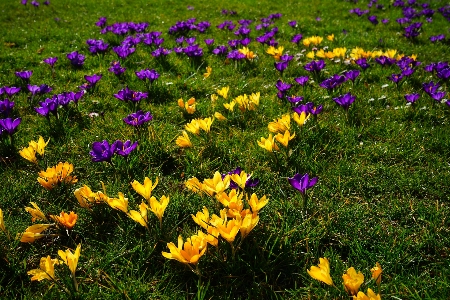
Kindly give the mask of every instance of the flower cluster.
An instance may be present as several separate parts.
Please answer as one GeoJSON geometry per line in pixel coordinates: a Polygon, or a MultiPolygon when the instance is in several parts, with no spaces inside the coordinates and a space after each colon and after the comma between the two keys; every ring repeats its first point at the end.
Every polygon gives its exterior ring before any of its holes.
{"type": "Polygon", "coordinates": [[[101,162],[105,161],[111,163],[111,160],[114,154],[121,155],[119,156],[127,157],[138,145],[137,141],[133,143],[129,140],[125,141],[117,140],[111,144],[106,140],[101,141],[103,142],[94,142],[92,145],[92,149],[90,152],[91,158],[93,162],[101,162]]]}
{"type": "Polygon", "coordinates": [[[79,180],[74,176],[69,175],[73,172],[73,165],[67,162],[59,162],[57,166],[47,168],[47,171],[40,171],[37,179],[40,184],[47,190],[51,190],[61,183],[66,184],[75,184],[79,180]]]}

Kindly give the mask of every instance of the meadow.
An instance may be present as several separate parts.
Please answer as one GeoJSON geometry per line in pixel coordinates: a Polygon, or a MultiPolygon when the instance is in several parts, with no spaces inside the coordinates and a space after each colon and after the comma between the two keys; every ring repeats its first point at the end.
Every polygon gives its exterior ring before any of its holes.
{"type": "Polygon", "coordinates": [[[450,292],[450,97],[449,90],[450,66],[450,5],[445,1],[402,0],[218,1],[134,0],[24,1],[0,1],[0,124],[0,299],[12,299],[424,299],[447,299],[450,292]]]}

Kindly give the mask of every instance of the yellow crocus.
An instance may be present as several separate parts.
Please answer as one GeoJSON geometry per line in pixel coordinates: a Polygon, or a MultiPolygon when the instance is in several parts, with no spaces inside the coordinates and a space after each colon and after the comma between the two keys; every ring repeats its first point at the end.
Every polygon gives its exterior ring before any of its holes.
{"type": "Polygon", "coordinates": [[[273,134],[269,134],[268,138],[261,137],[261,140],[257,142],[259,146],[270,152],[273,152],[273,150],[277,150],[278,151],[279,149],[275,142],[274,141],[274,137],[271,135],[273,134]]]}
{"type": "Polygon", "coordinates": [[[229,187],[230,183],[230,175],[226,175],[222,180],[222,175],[217,171],[216,171],[213,178],[211,179],[206,179],[203,181],[202,188],[203,191],[210,195],[219,194],[223,192],[229,187]]]}
{"type": "Polygon", "coordinates": [[[202,191],[203,191],[203,184],[195,177],[193,177],[189,179],[185,182],[185,187],[194,192],[199,193],[202,191]]]}
{"type": "Polygon", "coordinates": [[[311,51],[307,53],[306,56],[306,57],[310,59],[314,59],[315,57],[315,52],[313,51],[311,51]]]}
{"type": "Polygon", "coordinates": [[[280,118],[277,119],[272,122],[269,123],[268,126],[269,131],[275,133],[283,133],[288,130],[290,130],[290,119],[291,119],[289,114],[285,114],[280,118]]]}
{"type": "Polygon", "coordinates": [[[91,205],[92,204],[96,203],[100,203],[104,201],[106,202],[106,200],[108,197],[101,192],[94,193],[87,185],[82,186],[84,187],[79,188],[74,191],[74,194],[78,201],[81,207],[89,209],[91,205]]]}
{"type": "Polygon", "coordinates": [[[369,288],[368,287],[367,294],[367,295],[360,291],[358,293],[355,297],[354,295],[353,298],[355,300],[381,300],[381,295],[374,292],[369,288]]]}
{"type": "Polygon", "coordinates": [[[324,53],[325,58],[329,59],[333,59],[335,56],[335,55],[332,51],[328,51],[324,53]]]}
{"type": "Polygon", "coordinates": [[[135,210],[130,210],[127,215],[136,222],[143,226],[148,228],[148,216],[147,218],[148,205],[143,202],[142,201],[139,207],[140,208],[140,212],[139,212],[135,210]]]}
{"type": "Polygon", "coordinates": [[[245,189],[245,187],[247,180],[251,177],[251,173],[249,176],[245,171],[241,171],[241,173],[239,174],[232,174],[231,176],[231,180],[233,180],[241,189],[245,189]]]}
{"type": "Polygon", "coordinates": [[[384,52],[384,56],[391,58],[394,58],[397,53],[397,50],[393,49],[389,49],[384,52]]]}
{"type": "Polygon", "coordinates": [[[42,257],[40,260],[40,264],[39,269],[33,269],[27,272],[28,275],[34,275],[31,277],[31,281],[40,281],[45,279],[56,281],[54,266],[59,264],[59,260],[57,259],[53,259],[49,256],[46,257],[42,257]]]}
{"type": "Polygon", "coordinates": [[[73,184],[79,181],[75,176],[69,176],[72,172],[74,168],[72,164],[65,162],[64,163],[60,162],[55,167],[47,168],[47,170],[39,172],[38,182],[45,188],[48,190],[52,189],[59,183],[73,184]]]}
{"type": "Polygon", "coordinates": [[[156,179],[154,185],[153,182],[147,177],[145,177],[143,185],[137,181],[135,179],[131,184],[134,190],[148,201],[150,199],[152,191],[154,190],[158,183],[158,176],[156,179]]]}
{"type": "Polygon", "coordinates": [[[215,112],[214,117],[220,121],[224,121],[228,119],[220,113],[219,112],[215,112]]]}
{"type": "Polygon", "coordinates": [[[3,216],[3,212],[1,208],[0,211],[0,230],[6,233],[6,229],[3,216]]]}
{"type": "Polygon", "coordinates": [[[211,101],[214,102],[218,100],[218,95],[216,94],[212,94],[211,97],[211,101]]]}
{"type": "Polygon", "coordinates": [[[229,89],[228,85],[227,87],[224,87],[219,90],[216,91],[218,95],[222,96],[225,100],[226,98],[227,100],[229,89]]]}
{"type": "Polygon", "coordinates": [[[295,133],[292,135],[289,134],[291,133],[287,130],[283,133],[285,134],[278,133],[275,137],[276,140],[285,147],[288,147],[288,143],[295,137],[295,133]]]}
{"type": "Polygon", "coordinates": [[[341,48],[337,48],[333,49],[333,53],[335,57],[338,57],[345,58],[346,53],[347,49],[348,48],[342,47],[341,48]]]}
{"type": "Polygon", "coordinates": [[[19,152],[20,155],[27,160],[35,164],[37,164],[36,151],[34,147],[30,146],[26,148],[24,148],[21,150],[19,152]]]}
{"type": "Polygon", "coordinates": [[[335,36],[333,35],[335,34],[332,34],[327,36],[327,40],[332,41],[334,41],[335,36]]]}
{"type": "Polygon", "coordinates": [[[29,146],[33,147],[39,155],[44,156],[45,148],[49,142],[50,140],[50,138],[49,138],[46,143],[42,136],[39,136],[38,142],[32,141],[29,142],[29,146]]]}
{"type": "Polygon", "coordinates": [[[353,266],[347,270],[347,271],[342,277],[345,290],[346,290],[349,295],[355,295],[359,292],[359,288],[364,281],[364,275],[360,272],[356,272],[356,271],[353,266]]]}
{"type": "Polygon", "coordinates": [[[178,247],[172,242],[168,243],[167,246],[170,251],[170,253],[162,251],[162,254],[165,258],[178,260],[180,262],[186,264],[197,264],[200,257],[206,252],[207,246],[207,242],[205,238],[201,236],[194,235],[189,238],[183,244],[183,239],[181,235],[178,238],[178,247]]]}
{"type": "Polygon", "coordinates": [[[186,131],[183,131],[182,134],[182,136],[178,136],[176,140],[176,143],[179,147],[184,148],[189,148],[193,146],[192,142],[191,142],[189,137],[186,131]]]}
{"type": "Polygon", "coordinates": [[[190,132],[196,135],[199,135],[200,133],[200,123],[198,119],[193,119],[191,122],[185,125],[185,129],[190,132]]]}
{"type": "Polygon", "coordinates": [[[191,97],[188,101],[184,102],[182,98],[178,99],[178,105],[180,108],[185,109],[188,114],[192,114],[195,112],[196,108],[196,99],[193,97],[191,97]]]}
{"type": "Polygon", "coordinates": [[[301,112],[301,114],[299,114],[296,112],[293,113],[293,118],[296,123],[300,126],[302,127],[310,117],[312,115],[310,114],[305,112],[301,112]]]}
{"type": "Polygon", "coordinates": [[[214,120],[213,118],[209,117],[208,118],[200,119],[198,120],[200,129],[204,130],[207,133],[211,132],[210,131],[211,126],[214,120]]]}
{"type": "Polygon", "coordinates": [[[251,60],[255,58],[256,58],[256,54],[253,53],[255,52],[248,50],[250,49],[246,47],[242,47],[244,48],[237,50],[241,53],[245,55],[247,59],[251,60]]]}
{"type": "Polygon", "coordinates": [[[234,109],[234,107],[236,103],[234,100],[229,103],[225,103],[223,104],[226,109],[230,111],[233,111],[234,109]]]}
{"type": "Polygon", "coordinates": [[[273,56],[274,59],[278,61],[281,57],[284,50],[284,47],[282,46],[277,47],[279,48],[273,48],[275,47],[271,46],[265,52],[272,56],[273,56]]]}
{"type": "Polygon", "coordinates": [[[108,197],[105,202],[106,202],[111,208],[119,210],[125,213],[129,212],[128,211],[128,198],[125,198],[123,193],[121,192],[118,193],[119,197],[120,198],[110,198],[108,197]]]}
{"type": "Polygon", "coordinates": [[[241,224],[240,229],[242,239],[244,239],[253,229],[257,224],[259,221],[259,217],[257,213],[247,213],[243,219],[241,224]]]}
{"type": "Polygon", "coordinates": [[[255,110],[258,105],[259,107],[260,99],[260,92],[256,92],[258,93],[252,93],[249,97],[249,105],[248,109],[251,110],[255,110]]]}
{"type": "Polygon", "coordinates": [[[381,280],[382,270],[381,265],[377,262],[376,261],[376,265],[371,269],[372,277],[375,281],[378,286],[381,284],[381,280]]]}
{"type": "Polygon", "coordinates": [[[226,218],[224,219],[222,223],[218,223],[217,226],[216,226],[220,234],[220,236],[230,243],[233,243],[237,234],[238,233],[241,226],[242,221],[240,216],[237,217],[239,218],[229,220],[228,222],[226,218]]]}
{"type": "Polygon", "coordinates": [[[159,201],[154,197],[153,196],[151,197],[149,202],[150,206],[150,210],[157,216],[160,222],[161,225],[162,221],[162,218],[165,210],[169,202],[169,197],[167,197],[163,195],[160,199],[160,201],[159,201]]]}
{"type": "Polygon", "coordinates": [[[307,271],[310,276],[315,279],[323,282],[329,285],[333,285],[333,283],[332,279],[330,275],[330,271],[329,262],[327,258],[319,258],[319,263],[317,267],[313,266],[308,270],[307,271]]]}
{"type": "Polygon", "coordinates": [[[207,66],[206,69],[206,73],[203,74],[203,75],[205,79],[209,77],[211,75],[212,69],[210,66],[207,66]]]}
{"type": "Polygon", "coordinates": [[[265,195],[259,199],[255,193],[254,192],[251,196],[249,201],[248,202],[250,206],[253,213],[258,213],[268,202],[268,200],[265,195]]]}
{"type": "Polygon", "coordinates": [[[70,230],[75,226],[78,216],[77,214],[76,214],[72,211],[68,214],[63,211],[60,214],[60,216],[50,215],[50,216],[53,220],[57,222],[62,226],[69,230],[70,230]]]}
{"type": "Polygon", "coordinates": [[[70,249],[66,249],[65,251],[61,250],[58,251],[58,254],[62,260],[69,268],[73,276],[75,275],[76,270],[81,250],[81,244],[78,244],[76,249],[74,253],[71,252],[70,249]]]}
{"type": "Polygon", "coordinates": [[[317,56],[315,57],[324,58],[325,58],[325,51],[322,49],[321,49],[317,51],[315,55],[317,56]]]}
{"type": "Polygon", "coordinates": [[[192,213],[191,216],[193,218],[194,222],[200,226],[205,229],[208,229],[209,225],[209,212],[207,208],[205,207],[204,206],[202,212],[197,212],[195,216],[192,213]]]}
{"type": "Polygon", "coordinates": [[[45,236],[45,234],[42,234],[42,232],[55,224],[36,224],[27,228],[24,233],[20,234],[21,233],[17,234],[17,238],[18,238],[20,237],[20,241],[26,243],[31,243],[38,239],[39,239],[45,236]]]}
{"type": "Polygon", "coordinates": [[[232,189],[228,194],[224,192],[216,195],[216,199],[226,207],[228,208],[227,212],[227,216],[233,218],[240,216],[241,212],[243,209],[244,205],[242,200],[243,196],[243,193],[239,193],[236,189],[232,189]]]}
{"type": "Polygon", "coordinates": [[[29,207],[25,207],[25,211],[26,211],[31,214],[32,218],[32,222],[34,222],[37,220],[39,220],[48,221],[45,215],[35,202],[30,202],[31,204],[34,208],[29,207]]]}

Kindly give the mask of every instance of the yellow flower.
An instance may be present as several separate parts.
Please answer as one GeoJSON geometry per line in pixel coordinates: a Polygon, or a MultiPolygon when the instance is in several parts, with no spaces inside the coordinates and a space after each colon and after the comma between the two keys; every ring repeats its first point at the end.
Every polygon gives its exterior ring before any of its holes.
{"type": "Polygon", "coordinates": [[[334,39],[334,34],[330,34],[332,35],[328,35],[327,38],[329,41],[333,41],[334,39]]]}
{"type": "Polygon", "coordinates": [[[139,207],[140,208],[140,212],[139,212],[135,210],[130,210],[128,214],[128,216],[136,222],[143,226],[148,228],[148,219],[147,215],[148,205],[143,202],[142,202],[139,207]]]}
{"type": "Polygon", "coordinates": [[[196,99],[193,97],[191,97],[187,102],[183,102],[183,100],[181,97],[178,101],[178,106],[183,109],[185,109],[188,114],[192,114],[195,112],[196,108],[196,99]]]}
{"type": "Polygon", "coordinates": [[[223,192],[229,187],[230,183],[230,175],[226,175],[222,180],[222,178],[221,174],[217,171],[216,171],[213,178],[211,179],[205,179],[203,182],[202,186],[202,190],[211,196],[216,193],[219,194],[223,192]]]}
{"type": "Polygon", "coordinates": [[[38,182],[45,188],[49,190],[53,189],[58,183],[74,184],[79,180],[74,176],[69,176],[73,169],[73,165],[67,162],[63,163],[61,162],[53,168],[47,168],[47,170],[39,172],[38,182]]]}
{"type": "Polygon", "coordinates": [[[40,260],[40,265],[39,269],[33,269],[27,272],[28,275],[34,275],[31,277],[31,281],[36,281],[34,280],[40,281],[45,279],[54,281],[56,280],[55,275],[54,265],[60,264],[58,259],[53,259],[49,256],[46,257],[42,257],[40,260]]]}
{"type": "Polygon", "coordinates": [[[217,101],[218,97],[218,95],[216,94],[212,94],[211,97],[211,101],[213,102],[217,101]]]}
{"type": "Polygon", "coordinates": [[[243,196],[243,193],[238,193],[236,189],[233,189],[227,194],[224,192],[216,195],[216,199],[226,207],[228,208],[227,212],[227,216],[233,218],[240,216],[242,210],[244,205],[242,200],[243,196]]]}
{"type": "Polygon", "coordinates": [[[325,57],[325,58],[329,59],[333,59],[335,56],[333,52],[332,51],[328,51],[324,53],[325,57]]]}
{"type": "Polygon", "coordinates": [[[315,55],[315,52],[313,51],[311,51],[307,53],[306,56],[307,58],[314,59],[315,55]]]}
{"type": "Polygon", "coordinates": [[[125,198],[123,194],[124,193],[119,192],[119,198],[110,198],[108,197],[105,201],[111,208],[120,210],[127,214],[128,210],[128,198],[125,198]]]}
{"type": "Polygon", "coordinates": [[[368,287],[367,294],[367,295],[360,291],[356,296],[353,296],[353,299],[358,300],[381,300],[381,296],[380,294],[376,294],[369,288],[368,287]]]}
{"type": "Polygon", "coordinates": [[[252,93],[249,97],[249,105],[248,109],[251,110],[255,110],[258,105],[259,107],[260,97],[260,92],[256,92],[258,93],[252,93]]]}
{"type": "Polygon", "coordinates": [[[36,151],[34,147],[30,146],[28,147],[23,149],[19,151],[19,153],[22,157],[31,162],[37,164],[36,151]]]}
{"type": "Polygon", "coordinates": [[[195,177],[188,179],[185,183],[186,188],[194,192],[199,193],[202,191],[203,191],[203,184],[195,177]]]}
{"type": "Polygon", "coordinates": [[[199,135],[200,131],[200,124],[198,119],[193,119],[191,122],[185,125],[185,129],[190,132],[196,135],[199,135]]]}
{"type": "Polygon", "coordinates": [[[379,263],[377,262],[376,261],[376,266],[371,269],[372,277],[376,282],[377,285],[379,286],[381,282],[381,279],[382,269],[379,263]]]}
{"type": "Polygon", "coordinates": [[[287,129],[284,133],[284,135],[280,133],[279,133],[275,136],[276,140],[280,143],[285,147],[289,147],[288,146],[289,141],[293,139],[295,137],[295,133],[292,135],[290,135],[290,133],[287,129]]]}
{"type": "Polygon", "coordinates": [[[207,230],[208,232],[208,234],[203,233],[202,231],[198,231],[198,233],[197,233],[200,238],[205,238],[207,242],[208,243],[213,246],[217,247],[218,243],[219,232],[218,231],[215,227],[211,226],[209,226],[207,230]]]}
{"type": "Polygon", "coordinates": [[[37,224],[31,226],[26,229],[24,233],[21,234],[19,233],[16,238],[20,237],[20,241],[25,243],[31,243],[38,239],[39,239],[45,236],[45,234],[41,234],[41,232],[54,225],[52,224],[37,224]]]}
{"type": "Polygon", "coordinates": [[[225,99],[227,99],[229,88],[228,86],[226,87],[221,88],[223,89],[217,90],[217,94],[221,96],[225,99]]]}
{"type": "Polygon", "coordinates": [[[249,48],[245,47],[242,47],[244,48],[237,50],[241,53],[245,55],[247,59],[251,60],[255,58],[256,58],[256,56],[253,51],[250,51],[249,48]]]}
{"type": "Polygon", "coordinates": [[[176,140],[176,143],[179,147],[184,148],[188,148],[193,146],[188,135],[186,131],[183,131],[182,134],[182,136],[178,136],[176,140]]]}
{"type": "Polygon", "coordinates": [[[279,46],[278,48],[273,48],[275,47],[271,46],[266,50],[266,54],[267,53],[271,55],[272,55],[275,60],[280,60],[281,57],[283,52],[284,48],[283,46],[279,46]]]}
{"type": "Polygon", "coordinates": [[[268,202],[268,200],[265,195],[258,200],[258,198],[256,194],[254,192],[251,196],[249,201],[248,202],[250,206],[253,213],[258,213],[268,202]]]}
{"type": "Polygon", "coordinates": [[[206,66],[206,73],[203,74],[203,75],[205,79],[209,77],[211,75],[212,69],[209,65],[207,68],[206,66]]]}
{"type": "Polygon", "coordinates": [[[79,188],[74,191],[74,194],[78,201],[81,207],[89,209],[91,204],[104,202],[108,197],[101,192],[94,193],[91,190],[87,185],[82,186],[84,187],[79,188]]]}
{"type": "Polygon", "coordinates": [[[46,147],[50,140],[50,138],[45,142],[42,136],[39,136],[38,142],[32,141],[29,142],[29,146],[33,147],[38,154],[42,156],[44,156],[45,147],[46,147]]]}
{"type": "Polygon", "coordinates": [[[270,152],[273,152],[273,150],[279,150],[278,146],[276,145],[274,141],[274,136],[273,138],[272,134],[269,134],[268,138],[261,137],[261,139],[262,140],[258,141],[258,145],[263,148],[270,152]]]}
{"type": "Polygon", "coordinates": [[[169,202],[169,197],[167,197],[163,195],[159,202],[155,197],[151,197],[149,202],[150,206],[150,210],[157,216],[161,225],[163,215],[166,208],[169,202]]]}
{"type": "Polygon", "coordinates": [[[234,107],[236,103],[235,101],[231,101],[230,103],[225,103],[223,104],[226,109],[230,111],[233,111],[234,109],[234,107]]]}
{"type": "Polygon", "coordinates": [[[69,230],[71,230],[75,225],[78,217],[79,216],[72,211],[68,214],[63,211],[60,214],[60,216],[50,215],[51,218],[57,222],[62,226],[69,230]]]}
{"type": "Polygon", "coordinates": [[[215,112],[214,116],[216,116],[214,117],[220,121],[224,121],[228,119],[220,113],[219,112],[215,112]]]}
{"type": "Polygon", "coordinates": [[[209,117],[208,118],[200,119],[198,120],[200,128],[201,129],[208,133],[210,132],[210,128],[214,120],[213,118],[209,117]]]}
{"type": "Polygon", "coordinates": [[[314,36],[310,37],[310,39],[311,43],[315,45],[316,46],[317,46],[322,42],[323,38],[319,36],[314,36]]]}
{"type": "Polygon", "coordinates": [[[166,252],[162,252],[163,256],[168,259],[173,259],[177,260],[182,263],[187,264],[197,264],[199,259],[205,252],[207,248],[207,242],[205,237],[194,235],[189,238],[183,244],[183,239],[181,235],[178,238],[178,247],[172,242],[168,243],[167,245],[171,253],[166,252]]]}
{"type": "Polygon", "coordinates": [[[244,239],[257,224],[259,220],[259,215],[258,217],[257,213],[249,213],[245,215],[245,216],[242,220],[242,225],[241,223],[240,230],[242,239],[244,239]]]}
{"type": "Polygon", "coordinates": [[[4,221],[2,209],[0,209],[0,230],[1,230],[6,233],[6,229],[4,221]]]}
{"type": "Polygon", "coordinates": [[[280,118],[277,119],[272,122],[269,123],[268,126],[269,131],[275,133],[283,133],[288,130],[290,130],[290,116],[289,114],[285,114],[280,118]]]}
{"type": "Polygon", "coordinates": [[[302,41],[303,45],[307,47],[309,47],[312,41],[311,38],[304,38],[302,41]]]}
{"type": "Polygon", "coordinates": [[[319,261],[318,267],[314,266],[311,267],[310,270],[307,270],[308,274],[313,278],[317,280],[321,281],[329,285],[333,285],[333,283],[332,279],[330,275],[330,271],[329,262],[327,258],[319,258],[320,263],[319,261]]]}
{"type": "Polygon", "coordinates": [[[342,277],[345,290],[346,290],[349,295],[356,295],[358,292],[360,286],[364,281],[364,275],[360,272],[357,273],[353,266],[347,270],[347,271],[342,277]]]}
{"type": "Polygon", "coordinates": [[[68,249],[64,251],[60,250],[59,249],[58,254],[63,261],[69,268],[73,276],[75,275],[76,270],[81,250],[81,244],[78,244],[78,245],[74,253],[73,253],[68,249]]]}
{"type": "Polygon", "coordinates": [[[233,180],[241,189],[245,189],[246,181],[251,177],[251,173],[249,176],[245,171],[241,171],[241,173],[239,174],[232,174],[231,176],[231,180],[233,180]]]}
{"type": "Polygon", "coordinates": [[[25,210],[32,215],[32,222],[34,222],[37,220],[39,220],[48,221],[44,214],[35,202],[30,202],[34,208],[29,207],[25,207],[25,210]]]}
{"type": "Polygon", "coordinates": [[[389,58],[394,58],[397,53],[397,50],[393,49],[389,49],[384,52],[384,56],[387,56],[389,58]]]}
{"type": "Polygon", "coordinates": [[[207,230],[209,226],[209,212],[207,208],[205,207],[203,207],[203,211],[201,212],[196,212],[198,213],[194,216],[192,213],[191,216],[196,224],[207,230]]]}
{"type": "Polygon", "coordinates": [[[310,117],[311,115],[309,113],[303,112],[300,115],[296,112],[293,113],[293,118],[294,120],[299,126],[303,126],[310,117]]]}
{"type": "Polygon", "coordinates": [[[154,185],[152,182],[148,177],[145,177],[144,182],[144,184],[140,184],[138,181],[134,180],[131,184],[134,190],[148,201],[150,199],[152,191],[154,190],[158,183],[158,176],[156,179],[154,185]]]}
{"type": "Polygon", "coordinates": [[[336,57],[340,57],[344,58],[347,50],[344,46],[343,48],[337,48],[333,49],[334,56],[336,57]]]}
{"type": "Polygon", "coordinates": [[[241,224],[242,221],[240,216],[237,217],[239,218],[229,220],[228,222],[226,218],[224,219],[222,223],[218,223],[217,226],[216,226],[221,236],[230,243],[234,241],[236,236],[239,231],[241,224]]]}
{"type": "Polygon", "coordinates": [[[325,58],[325,51],[322,49],[321,49],[316,52],[316,57],[323,58],[325,58]]]}

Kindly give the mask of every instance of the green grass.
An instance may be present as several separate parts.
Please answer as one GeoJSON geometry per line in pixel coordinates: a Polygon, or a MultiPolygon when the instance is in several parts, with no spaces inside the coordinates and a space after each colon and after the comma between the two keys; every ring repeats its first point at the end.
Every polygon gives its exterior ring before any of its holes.
{"type": "MultiPolygon", "coordinates": [[[[85,81],[83,76],[101,73],[103,77],[93,92],[85,95],[77,108],[71,104],[68,110],[59,109],[61,119],[40,117],[28,103],[29,93],[23,91],[12,98],[16,102],[11,116],[23,118],[11,144],[5,135],[0,141],[0,206],[10,238],[0,231],[0,298],[42,299],[67,297],[61,285],[71,290],[74,298],[243,299],[289,298],[294,299],[347,299],[340,278],[351,265],[366,275],[361,290],[376,289],[369,270],[379,261],[383,269],[381,292],[383,298],[418,299],[444,299],[450,292],[450,236],[449,207],[450,111],[447,105],[437,103],[422,91],[422,82],[437,81],[438,77],[422,70],[429,62],[450,61],[448,42],[429,43],[430,35],[447,34],[448,22],[437,12],[431,24],[424,21],[421,35],[411,42],[402,36],[403,30],[394,20],[402,17],[401,10],[382,0],[385,10],[370,9],[372,13],[391,22],[372,26],[365,15],[360,18],[347,12],[355,6],[365,10],[368,0],[355,4],[345,1],[228,1],[225,8],[220,1],[114,1],[68,0],[37,8],[14,1],[1,1],[0,24],[4,29],[0,39],[0,86],[25,86],[13,73],[33,69],[32,84],[49,84],[55,93],[74,91],[85,81]],[[261,181],[251,192],[268,197],[269,203],[259,214],[259,223],[244,241],[233,259],[230,246],[222,240],[218,249],[210,246],[199,262],[200,278],[180,262],[165,259],[160,253],[181,234],[185,238],[201,229],[190,218],[205,205],[211,213],[219,214],[219,202],[186,190],[183,182],[194,176],[201,180],[212,177],[214,172],[227,173],[238,166],[261,181]],[[346,47],[348,55],[355,46],[371,51],[393,49],[406,55],[416,54],[421,64],[413,75],[397,88],[387,77],[400,71],[396,66],[382,67],[371,60],[372,66],[360,75],[353,85],[347,81],[332,97],[316,82],[304,89],[295,83],[294,77],[309,75],[302,66],[311,60],[299,55],[305,47],[292,44],[290,40],[295,33],[302,33],[303,37],[335,35],[335,41],[324,40],[320,46],[346,47]],[[196,62],[173,53],[163,60],[152,57],[150,47],[139,43],[135,53],[122,62],[128,71],[119,79],[107,69],[117,56],[111,49],[103,55],[91,55],[85,43],[86,39],[102,39],[115,46],[123,39],[110,33],[102,35],[94,24],[100,16],[107,16],[109,25],[116,22],[149,22],[147,31],[162,31],[166,48],[175,47],[175,40],[167,31],[177,21],[191,18],[212,23],[205,34],[190,32],[204,49],[204,56],[196,62]],[[269,153],[257,145],[257,141],[268,136],[268,123],[291,111],[289,103],[277,99],[275,84],[280,77],[266,48],[253,40],[263,32],[254,30],[260,19],[278,11],[284,15],[274,23],[280,29],[275,37],[288,53],[296,56],[282,76],[283,81],[294,84],[290,92],[324,107],[323,112],[300,128],[292,121],[297,136],[290,142],[291,155],[287,158],[281,153],[269,153]],[[80,207],[72,192],[87,184],[94,192],[102,190],[101,182],[105,183],[108,196],[115,197],[122,191],[129,200],[129,209],[137,209],[143,198],[129,185],[134,179],[142,183],[146,176],[153,180],[159,177],[159,183],[153,193],[158,199],[163,195],[171,196],[160,231],[158,219],[149,211],[150,232],[120,212],[102,203],[89,211],[80,207]],[[215,28],[223,20],[253,19],[250,48],[259,57],[253,62],[235,64],[212,54],[204,45],[203,38],[215,38],[215,45],[226,44],[227,40],[237,38],[233,33],[215,28]],[[62,211],[76,211],[79,220],[71,233],[56,228],[49,231],[61,236],[44,238],[30,244],[21,243],[14,237],[33,224],[24,207],[35,201],[46,214],[58,215],[62,211]],[[146,91],[146,86],[133,73],[144,68],[154,69],[161,75],[150,90],[150,98],[139,103],[142,111],[151,111],[154,119],[138,133],[121,119],[135,110],[112,96],[127,85],[133,90],[146,91]],[[41,257],[58,257],[57,250],[74,249],[80,242],[82,247],[76,275],[80,292],[74,293],[70,273],[66,266],[56,266],[59,286],[48,281],[31,282],[27,271],[37,268],[41,257]],[[89,153],[93,142],[107,139],[110,143],[117,139],[139,141],[139,147],[126,159],[115,155],[113,165],[92,162],[89,153]],[[61,161],[72,162],[79,183],[47,191],[37,182],[38,172],[61,161]],[[211,132],[205,139],[190,136],[194,146],[188,149],[180,149],[174,142],[191,118],[212,117],[217,110],[228,117],[226,122],[214,121],[211,132]],[[260,106],[254,111],[227,113],[221,97],[213,104],[209,97],[223,86],[230,86],[228,101],[243,93],[261,92],[260,106]],[[319,178],[318,184],[308,191],[308,213],[302,211],[300,194],[286,180],[297,173],[308,173],[319,178]],[[24,160],[17,152],[40,136],[50,140],[37,167],[24,160]],[[311,278],[305,271],[318,263],[320,257],[328,257],[335,289],[311,278]],[[350,91],[357,98],[347,114],[331,98],[350,91]],[[181,113],[176,100],[196,97],[198,109],[193,116],[181,113]],[[83,68],[73,68],[64,56],[75,49],[87,56],[83,68]],[[405,106],[404,94],[414,92],[422,94],[414,107],[405,106]],[[53,78],[51,69],[41,61],[50,56],[58,56],[53,78]],[[236,16],[222,16],[221,9],[237,10],[236,16]],[[212,66],[211,77],[203,79],[206,66],[212,66]],[[289,20],[298,20],[297,29],[287,25],[289,20]],[[99,113],[100,117],[88,117],[91,112],[99,113]]],[[[358,67],[327,61],[322,78],[358,67]]],[[[431,6],[434,10],[444,5],[446,1],[432,1],[431,6]]],[[[448,82],[442,81],[443,90],[448,91],[448,82]]]]}

